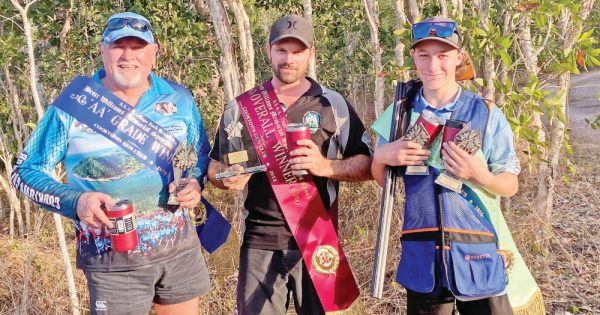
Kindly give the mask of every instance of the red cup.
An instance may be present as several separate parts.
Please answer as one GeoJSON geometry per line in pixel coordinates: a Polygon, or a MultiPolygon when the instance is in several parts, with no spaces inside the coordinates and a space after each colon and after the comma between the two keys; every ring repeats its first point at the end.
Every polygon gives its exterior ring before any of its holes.
{"type": "MultiPolygon", "coordinates": [[[[304,147],[296,143],[300,140],[311,139],[310,129],[307,125],[298,123],[289,123],[286,127],[286,137],[288,149],[288,152],[291,152],[296,149],[304,147]]],[[[292,170],[292,175],[306,175],[309,173],[305,170],[292,170]]]]}
{"type": "Polygon", "coordinates": [[[442,130],[444,126],[440,123],[433,121],[428,120],[425,114],[421,114],[423,115],[420,115],[415,124],[415,126],[422,124],[429,135],[429,142],[423,145],[424,150],[425,149],[429,148],[434,141],[442,130]]]}
{"type": "MultiPolygon", "coordinates": [[[[454,140],[457,133],[463,128],[466,123],[466,122],[458,120],[448,119],[447,118],[442,137],[442,142],[443,144],[454,140]]],[[[442,150],[440,150],[440,155],[442,154],[442,150]]]]}
{"type": "Polygon", "coordinates": [[[139,245],[137,229],[133,211],[134,210],[132,202],[128,200],[120,200],[113,206],[106,210],[107,217],[113,222],[113,228],[109,231],[111,236],[112,250],[119,252],[126,252],[134,249],[139,245]]]}

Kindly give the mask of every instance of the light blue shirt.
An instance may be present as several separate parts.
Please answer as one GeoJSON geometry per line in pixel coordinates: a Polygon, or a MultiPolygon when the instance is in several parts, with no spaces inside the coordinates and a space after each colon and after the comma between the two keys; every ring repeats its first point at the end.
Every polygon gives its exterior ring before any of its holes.
{"type": "MultiPolygon", "coordinates": [[[[520,163],[515,151],[513,143],[513,134],[507,119],[498,107],[494,106],[491,111],[486,129],[482,151],[484,156],[487,161],[490,172],[496,174],[503,172],[507,172],[515,175],[519,174],[521,170],[520,163]]],[[[430,111],[437,116],[446,119],[450,118],[453,112],[458,106],[469,105],[458,101],[460,93],[460,89],[455,99],[441,108],[437,108],[428,103],[423,96],[422,89],[413,102],[413,111],[420,114],[424,110],[430,111]]],[[[384,114],[373,124],[372,128],[378,135],[378,147],[388,143],[387,138],[389,131],[381,128],[381,126],[391,126],[392,106],[389,106],[384,114]]]]}

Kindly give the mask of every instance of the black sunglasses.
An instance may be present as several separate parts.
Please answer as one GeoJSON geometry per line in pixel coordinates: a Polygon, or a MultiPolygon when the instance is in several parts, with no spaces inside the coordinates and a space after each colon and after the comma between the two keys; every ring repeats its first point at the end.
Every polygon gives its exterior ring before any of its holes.
{"type": "Polygon", "coordinates": [[[128,26],[132,29],[138,31],[142,32],[151,31],[151,27],[149,22],[141,19],[135,18],[115,18],[108,21],[106,25],[105,30],[112,31],[118,30],[128,26]]]}

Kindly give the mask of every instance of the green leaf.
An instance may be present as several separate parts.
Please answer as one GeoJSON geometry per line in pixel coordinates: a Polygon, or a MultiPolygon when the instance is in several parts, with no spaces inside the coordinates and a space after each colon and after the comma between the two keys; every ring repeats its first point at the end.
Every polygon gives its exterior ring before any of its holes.
{"type": "Polygon", "coordinates": [[[484,30],[478,27],[476,27],[475,26],[474,31],[477,35],[484,36],[484,37],[487,36],[487,32],[484,30]]]}
{"type": "Polygon", "coordinates": [[[501,47],[505,49],[507,49],[511,47],[512,45],[511,39],[509,37],[503,36],[497,40],[497,44],[501,47]]]}
{"type": "Polygon", "coordinates": [[[485,85],[484,84],[483,78],[476,78],[474,79],[475,83],[476,83],[481,86],[485,85]]]}
{"type": "Polygon", "coordinates": [[[512,62],[511,58],[505,50],[499,50],[500,56],[504,65],[507,66],[508,69],[511,70],[513,69],[512,62]]]}

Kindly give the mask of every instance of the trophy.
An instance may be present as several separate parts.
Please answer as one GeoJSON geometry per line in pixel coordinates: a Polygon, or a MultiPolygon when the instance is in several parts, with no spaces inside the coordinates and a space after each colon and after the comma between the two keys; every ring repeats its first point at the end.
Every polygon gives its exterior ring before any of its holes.
{"type": "MultiPolygon", "coordinates": [[[[446,143],[452,141],[460,148],[464,150],[469,154],[475,153],[482,145],[480,133],[478,129],[471,129],[469,123],[457,120],[448,119],[444,128],[442,139],[442,143],[446,143]]],[[[448,173],[447,171],[444,171],[436,178],[435,183],[442,186],[459,193],[462,191],[462,181],[448,173]]]]}
{"type": "MultiPolygon", "coordinates": [[[[266,166],[261,164],[251,139],[247,132],[242,132],[245,126],[241,121],[233,119],[225,128],[219,128],[219,141],[215,145],[214,150],[218,149],[219,156],[222,163],[229,165],[239,164],[243,168],[239,170],[218,172],[215,176],[216,180],[221,180],[230,177],[266,171],[266,166]]],[[[221,121],[222,125],[225,121],[225,114],[221,121]]]]}
{"type": "Polygon", "coordinates": [[[186,145],[186,140],[180,142],[174,153],[173,162],[173,167],[174,183],[176,187],[175,191],[170,194],[167,204],[170,205],[179,205],[179,203],[176,199],[177,197],[177,193],[183,189],[186,184],[181,182],[182,177],[185,173],[185,179],[191,179],[193,175],[193,170],[197,163],[198,158],[193,146],[186,145]]]}
{"type": "MultiPolygon", "coordinates": [[[[407,131],[406,135],[402,137],[402,140],[415,142],[420,145],[425,149],[429,148],[442,130],[444,126],[443,118],[438,117],[430,111],[423,111],[413,126],[407,131]]],[[[427,165],[424,162],[420,165],[411,165],[406,167],[405,175],[428,175],[429,173],[427,165]]]]}

